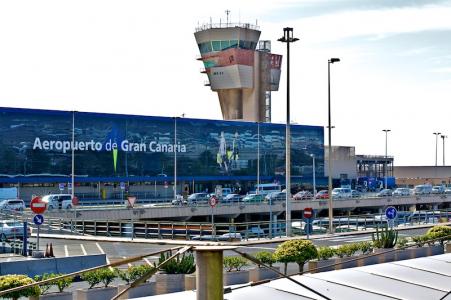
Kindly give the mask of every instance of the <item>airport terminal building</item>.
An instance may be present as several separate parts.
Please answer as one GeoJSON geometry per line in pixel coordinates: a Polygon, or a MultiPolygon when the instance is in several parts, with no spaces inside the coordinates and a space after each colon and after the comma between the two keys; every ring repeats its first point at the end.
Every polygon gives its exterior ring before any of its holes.
{"type": "MultiPolygon", "coordinates": [[[[208,190],[212,192],[217,185],[232,187],[244,193],[254,187],[258,177],[260,182],[285,182],[285,125],[266,123],[144,116],[64,111],[9,108],[0,108],[0,187],[18,186],[23,199],[28,201],[32,193],[69,192],[72,173],[72,152],[74,157],[75,193],[83,197],[110,198],[123,191],[136,194],[149,192],[156,197],[172,195],[175,175],[178,193],[190,193],[208,190]]],[[[291,125],[291,142],[292,182],[299,184],[313,182],[312,154],[315,158],[317,183],[324,179],[324,135],[322,126],[291,125]]]]}

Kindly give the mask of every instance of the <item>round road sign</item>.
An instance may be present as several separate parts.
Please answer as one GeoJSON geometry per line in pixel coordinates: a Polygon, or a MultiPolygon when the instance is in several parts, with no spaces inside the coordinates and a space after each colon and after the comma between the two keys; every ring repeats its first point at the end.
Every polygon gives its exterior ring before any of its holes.
{"type": "Polygon", "coordinates": [[[44,221],[44,217],[40,214],[38,214],[34,216],[33,219],[34,224],[39,226],[43,224],[44,221]]]}
{"type": "Polygon", "coordinates": [[[313,209],[310,207],[308,207],[304,209],[304,218],[305,218],[309,219],[313,217],[313,209]]]}
{"type": "Polygon", "coordinates": [[[218,201],[218,199],[214,196],[213,196],[209,199],[209,203],[211,207],[215,207],[217,205],[218,201]]]}
{"type": "Polygon", "coordinates": [[[37,214],[43,214],[47,207],[47,203],[43,202],[41,197],[40,196],[36,196],[31,200],[30,207],[33,212],[37,214]]]}
{"type": "Polygon", "coordinates": [[[389,206],[391,207],[387,207],[386,211],[385,209],[385,214],[387,218],[387,219],[391,220],[395,219],[397,215],[397,211],[395,207],[389,206]]]}

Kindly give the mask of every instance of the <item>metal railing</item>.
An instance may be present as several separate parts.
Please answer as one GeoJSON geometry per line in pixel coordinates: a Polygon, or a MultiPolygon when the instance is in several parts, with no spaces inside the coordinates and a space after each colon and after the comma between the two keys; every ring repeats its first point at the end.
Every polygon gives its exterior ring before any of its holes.
{"type": "MultiPolygon", "coordinates": [[[[242,239],[246,240],[279,237],[285,236],[285,220],[271,222],[267,221],[234,223],[223,223],[193,222],[149,221],[133,221],[129,220],[115,221],[105,220],[101,221],[93,220],[67,220],[48,217],[46,226],[41,228],[41,232],[56,233],[74,233],[84,235],[154,239],[191,240],[229,240],[242,239]]],[[[334,217],[333,224],[336,232],[343,232],[362,231],[388,224],[384,214],[376,214],[374,215],[363,215],[334,217]]],[[[428,224],[437,224],[451,221],[451,209],[439,211],[419,211],[408,214],[402,214],[393,221],[393,226],[397,228],[428,224]]],[[[311,221],[312,229],[311,235],[327,233],[329,223],[328,218],[318,218],[311,221]]],[[[306,235],[306,219],[292,219],[293,235],[306,235]]]]}

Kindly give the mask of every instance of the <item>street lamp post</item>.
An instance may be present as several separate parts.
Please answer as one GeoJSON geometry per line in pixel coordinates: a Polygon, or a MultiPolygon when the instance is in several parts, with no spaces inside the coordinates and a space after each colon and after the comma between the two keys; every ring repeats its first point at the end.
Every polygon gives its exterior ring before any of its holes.
{"type": "Polygon", "coordinates": [[[331,122],[331,113],[330,80],[330,65],[336,62],[340,62],[340,58],[332,58],[328,60],[328,146],[328,202],[328,207],[329,229],[329,233],[334,233],[333,222],[333,214],[332,191],[332,162],[331,155],[332,157],[331,138],[331,131],[332,127],[331,122]]]}
{"type": "Polygon", "coordinates": [[[385,166],[384,173],[385,185],[385,189],[387,189],[387,158],[388,158],[387,154],[387,150],[388,132],[392,131],[389,129],[384,129],[381,131],[385,132],[385,166]]]}
{"type": "Polygon", "coordinates": [[[437,151],[438,147],[438,136],[442,133],[438,132],[435,132],[433,133],[436,137],[436,144],[435,159],[435,165],[437,168],[437,159],[438,149],[437,151]]]}
{"type": "Polygon", "coordinates": [[[313,161],[313,167],[312,165],[313,171],[313,199],[315,199],[316,195],[316,182],[315,165],[315,155],[313,154],[309,155],[312,157],[313,161]]]}
{"type": "Polygon", "coordinates": [[[299,40],[298,38],[293,38],[293,28],[287,27],[283,28],[284,36],[277,41],[283,42],[287,44],[287,94],[286,117],[286,167],[285,171],[286,179],[286,235],[289,236],[291,235],[291,207],[290,203],[291,193],[291,156],[290,123],[290,44],[299,40]]]}
{"type": "Polygon", "coordinates": [[[447,136],[445,135],[441,135],[442,140],[443,144],[443,166],[445,166],[445,138],[447,138],[447,136]]]}

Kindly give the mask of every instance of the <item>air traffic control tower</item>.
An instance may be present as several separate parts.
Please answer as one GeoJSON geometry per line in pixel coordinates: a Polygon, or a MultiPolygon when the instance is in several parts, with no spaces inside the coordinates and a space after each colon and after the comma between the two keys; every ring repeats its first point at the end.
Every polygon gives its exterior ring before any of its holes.
{"type": "Polygon", "coordinates": [[[271,91],[277,91],[279,86],[282,56],[270,53],[271,49],[270,41],[259,41],[260,33],[257,26],[249,24],[228,23],[216,24],[210,23],[196,28],[195,36],[201,56],[198,60],[202,60],[205,68],[201,71],[207,74],[208,78],[206,85],[211,87],[212,91],[217,92],[224,120],[241,120],[257,122],[271,122],[271,91]]]}

